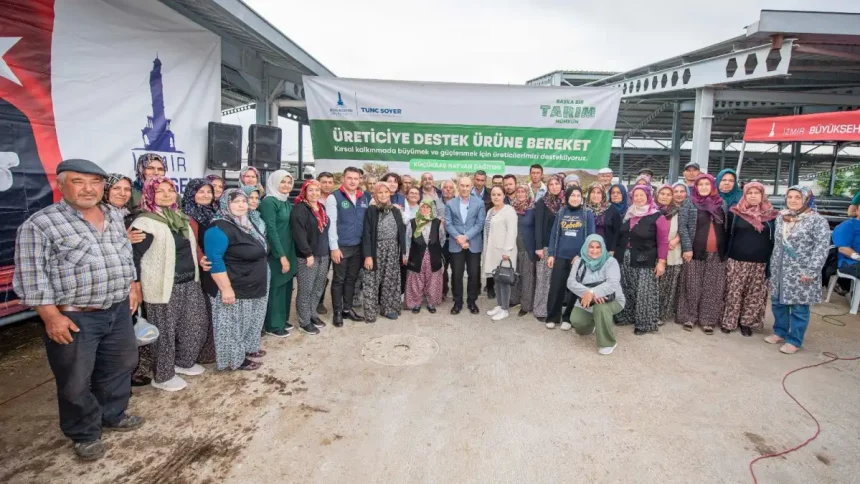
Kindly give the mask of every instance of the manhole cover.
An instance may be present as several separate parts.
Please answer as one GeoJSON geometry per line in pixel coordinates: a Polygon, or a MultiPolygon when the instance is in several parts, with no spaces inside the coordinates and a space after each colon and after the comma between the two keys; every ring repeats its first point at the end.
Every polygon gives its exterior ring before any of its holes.
{"type": "Polygon", "coordinates": [[[362,353],[366,360],[380,364],[391,366],[407,366],[423,364],[435,357],[439,350],[438,342],[430,338],[406,334],[395,334],[380,337],[367,342],[364,347],[362,353]]]}

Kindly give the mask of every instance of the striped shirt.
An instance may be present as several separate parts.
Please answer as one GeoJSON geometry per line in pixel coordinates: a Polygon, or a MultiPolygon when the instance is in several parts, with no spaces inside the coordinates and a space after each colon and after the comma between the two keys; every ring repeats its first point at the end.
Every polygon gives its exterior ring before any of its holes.
{"type": "Polygon", "coordinates": [[[72,305],[80,307],[93,307],[106,309],[128,297],[131,284],[135,277],[132,248],[127,236],[122,215],[118,210],[99,204],[105,216],[104,232],[100,232],[90,223],[84,219],[81,213],[63,200],[34,214],[19,227],[17,234],[13,286],[22,303],[29,306],[52,305],[72,305]]]}

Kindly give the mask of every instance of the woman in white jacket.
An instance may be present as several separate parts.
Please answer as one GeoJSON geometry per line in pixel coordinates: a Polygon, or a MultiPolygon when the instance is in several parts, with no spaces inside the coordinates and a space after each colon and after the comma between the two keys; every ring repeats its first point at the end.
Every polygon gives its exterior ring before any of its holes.
{"type": "MultiPolygon", "coordinates": [[[[482,263],[486,277],[493,277],[492,273],[503,260],[516,270],[517,247],[516,242],[517,238],[518,218],[515,210],[510,206],[504,204],[505,194],[503,188],[495,185],[490,192],[492,206],[487,212],[487,216],[484,226],[484,247],[482,263]]],[[[496,290],[497,306],[487,312],[494,322],[507,318],[511,293],[511,285],[496,281],[496,290]]]]}

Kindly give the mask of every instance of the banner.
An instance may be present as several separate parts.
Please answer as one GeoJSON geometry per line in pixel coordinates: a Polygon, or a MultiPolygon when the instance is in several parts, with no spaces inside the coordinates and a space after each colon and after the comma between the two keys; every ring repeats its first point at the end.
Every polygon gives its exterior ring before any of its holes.
{"type": "Polygon", "coordinates": [[[763,142],[828,141],[860,141],[860,112],[856,110],[803,115],[748,119],[744,135],[744,141],[763,142]]]}
{"type": "Polygon", "coordinates": [[[132,0],[0,0],[0,183],[0,291],[11,276],[16,228],[33,213],[60,198],[53,185],[56,167],[63,159],[82,158],[94,161],[107,171],[133,176],[138,154],[155,151],[166,159],[168,176],[184,186],[189,179],[204,175],[209,121],[220,121],[220,38],[159,2],[143,2],[132,0]]]}
{"type": "Polygon", "coordinates": [[[360,166],[367,162],[388,164],[390,170],[401,172],[475,172],[526,174],[533,163],[556,171],[577,169],[594,170],[607,166],[621,97],[620,89],[579,87],[573,88],[405,82],[311,77],[305,76],[304,83],[315,160],[318,170],[339,171],[350,165],[360,166]]]}

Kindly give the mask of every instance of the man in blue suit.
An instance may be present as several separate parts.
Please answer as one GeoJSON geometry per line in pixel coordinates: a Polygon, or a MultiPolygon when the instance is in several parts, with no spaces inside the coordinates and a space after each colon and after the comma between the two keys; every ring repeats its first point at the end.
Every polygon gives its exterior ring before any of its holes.
{"type": "Polygon", "coordinates": [[[451,255],[452,281],[451,285],[454,302],[451,314],[459,314],[462,309],[463,301],[463,282],[464,270],[468,272],[467,304],[471,314],[476,314],[480,311],[475,303],[479,293],[480,269],[480,263],[483,240],[483,229],[486,217],[486,209],[482,200],[475,196],[471,195],[472,183],[470,177],[461,177],[458,183],[459,196],[447,202],[445,212],[446,230],[449,235],[449,251],[451,255]]]}

